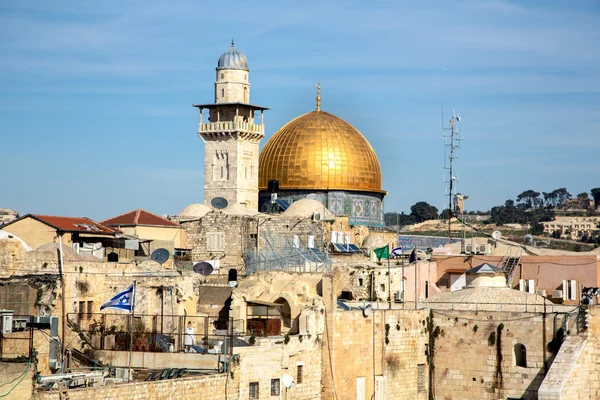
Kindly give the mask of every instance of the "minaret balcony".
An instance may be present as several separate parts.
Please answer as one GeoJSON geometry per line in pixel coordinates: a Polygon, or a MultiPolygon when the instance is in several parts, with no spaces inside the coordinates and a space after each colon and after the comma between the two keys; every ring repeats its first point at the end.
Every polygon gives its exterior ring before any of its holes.
{"type": "Polygon", "coordinates": [[[255,133],[264,134],[264,124],[255,124],[247,122],[231,121],[227,121],[225,122],[220,122],[200,123],[198,133],[206,133],[229,132],[236,132],[255,133]]]}

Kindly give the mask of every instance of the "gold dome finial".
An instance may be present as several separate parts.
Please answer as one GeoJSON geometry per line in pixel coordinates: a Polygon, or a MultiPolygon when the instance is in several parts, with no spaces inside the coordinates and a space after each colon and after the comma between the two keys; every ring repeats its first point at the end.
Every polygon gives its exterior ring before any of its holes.
{"type": "Polygon", "coordinates": [[[320,106],[321,99],[320,92],[320,83],[317,83],[317,98],[316,96],[317,106],[316,111],[321,111],[320,106]]]}

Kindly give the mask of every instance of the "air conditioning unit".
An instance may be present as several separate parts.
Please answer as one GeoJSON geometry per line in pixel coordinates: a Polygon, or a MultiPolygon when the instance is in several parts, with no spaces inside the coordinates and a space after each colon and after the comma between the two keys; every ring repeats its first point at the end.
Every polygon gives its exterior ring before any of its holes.
{"type": "Polygon", "coordinates": [[[124,380],[125,381],[129,379],[129,369],[127,368],[116,368],[115,371],[115,378],[124,380]]]}
{"type": "Polygon", "coordinates": [[[11,315],[3,315],[2,318],[2,333],[5,334],[12,333],[12,329],[13,319],[12,321],[13,316],[11,315]]]}
{"type": "Polygon", "coordinates": [[[400,291],[396,291],[398,292],[395,292],[395,297],[394,295],[395,302],[403,302],[404,300],[403,295],[404,293],[400,291]]]}
{"type": "Polygon", "coordinates": [[[27,321],[28,323],[29,318],[18,317],[18,318],[13,317],[12,320],[12,328],[13,332],[24,331],[26,330],[27,326],[27,321]]]}
{"type": "Polygon", "coordinates": [[[465,252],[466,254],[470,254],[474,253],[474,246],[470,244],[467,244],[465,247],[465,252]]]}
{"type": "Polygon", "coordinates": [[[478,246],[478,253],[481,254],[487,255],[491,254],[491,245],[488,243],[484,244],[482,244],[478,246]]]}
{"type": "Polygon", "coordinates": [[[552,295],[551,297],[555,299],[562,299],[563,297],[563,291],[561,290],[554,290],[552,291],[552,295]]]}
{"type": "Polygon", "coordinates": [[[313,220],[318,221],[322,219],[321,217],[321,213],[314,213],[312,217],[313,220]]]}

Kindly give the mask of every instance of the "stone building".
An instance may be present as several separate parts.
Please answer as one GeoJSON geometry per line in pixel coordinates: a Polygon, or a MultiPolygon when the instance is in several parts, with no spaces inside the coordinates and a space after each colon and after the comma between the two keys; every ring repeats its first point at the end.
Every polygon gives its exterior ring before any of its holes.
{"type": "Polygon", "coordinates": [[[244,206],[249,210],[258,210],[258,163],[259,143],[265,135],[263,113],[268,108],[250,104],[249,68],[247,60],[244,54],[235,48],[232,40],[231,48],[219,58],[216,70],[216,81],[214,87],[214,103],[193,105],[199,109],[200,115],[198,134],[205,144],[204,193],[204,205],[223,203],[244,206]],[[209,114],[208,121],[204,121],[203,110],[208,110],[209,114]],[[255,120],[257,110],[260,112],[260,122],[255,120]]]}
{"type": "MultiPolygon", "coordinates": [[[[177,223],[166,219],[141,209],[137,209],[105,220],[100,223],[103,225],[115,229],[127,235],[132,248],[135,250],[135,257],[150,257],[153,251],[160,248],[166,248],[171,256],[180,252],[185,252],[185,241],[183,228],[177,223]]],[[[173,258],[170,257],[165,264],[171,267],[173,266],[173,258]]]]}
{"type": "Polygon", "coordinates": [[[0,226],[1,226],[18,218],[19,214],[15,211],[10,209],[4,208],[0,208],[0,226]]]}
{"type": "Polygon", "coordinates": [[[556,232],[560,232],[561,237],[575,240],[580,238],[585,235],[588,235],[594,231],[599,230],[598,224],[600,224],[600,217],[592,217],[588,216],[584,217],[566,217],[558,216],[552,221],[542,223],[544,227],[544,233],[551,235],[556,232]]]}

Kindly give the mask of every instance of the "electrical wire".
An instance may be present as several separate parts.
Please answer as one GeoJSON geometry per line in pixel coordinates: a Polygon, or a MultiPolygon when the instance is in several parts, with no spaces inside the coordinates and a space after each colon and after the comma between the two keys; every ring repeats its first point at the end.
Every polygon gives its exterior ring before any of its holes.
{"type": "Polygon", "coordinates": [[[28,362],[27,367],[24,373],[20,376],[20,380],[7,392],[4,394],[0,395],[0,398],[6,397],[11,394],[11,393],[24,379],[27,375],[29,371],[31,364],[31,358],[28,362]]]}

